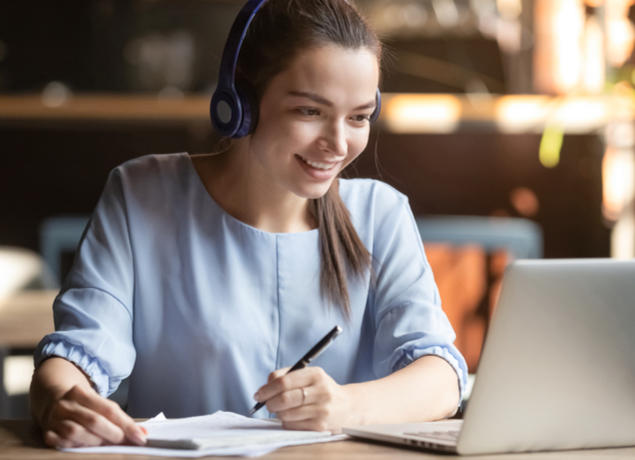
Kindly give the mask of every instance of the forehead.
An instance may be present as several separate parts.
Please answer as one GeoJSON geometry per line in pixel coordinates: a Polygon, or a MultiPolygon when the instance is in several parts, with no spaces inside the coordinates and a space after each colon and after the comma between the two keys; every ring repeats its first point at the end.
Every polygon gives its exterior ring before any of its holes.
{"type": "Polygon", "coordinates": [[[291,62],[290,65],[273,79],[271,83],[271,90],[285,93],[289,91],[308,91],[316,93],[334,102],[343,101],[351,101],[355,103],[364,103],[373,99],[379,82],[379,65],[376,55],[369,49],[365,47],[352,49],[333,45],[322,46],[301,51],[291,62]]]}

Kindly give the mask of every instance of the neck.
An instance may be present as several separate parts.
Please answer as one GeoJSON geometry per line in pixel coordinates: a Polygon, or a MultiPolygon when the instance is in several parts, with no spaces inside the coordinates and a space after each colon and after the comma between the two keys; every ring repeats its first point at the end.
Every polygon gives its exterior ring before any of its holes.
{"type": "Polygon", "coordinates": [[[248,139],[241,139],[234,142],[230,149],[220,154],[206,157],[203,165],[197,169],[208,191],[215,201],[229,214],[247,224],[267,232],[282,233],[304,232],[316,227],[309,211],[309,200],[273,185],[253,158],[249,158],[248,139]]]}

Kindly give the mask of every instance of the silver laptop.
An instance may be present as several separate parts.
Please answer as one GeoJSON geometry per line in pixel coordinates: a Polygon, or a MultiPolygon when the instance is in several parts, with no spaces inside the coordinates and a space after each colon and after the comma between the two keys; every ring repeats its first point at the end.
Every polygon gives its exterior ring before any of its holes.
{"type": "Polygon", "coordinates": [[[351,436],[459,454],[480,454],[628,446],[635,446],[635,262],[604,259],[570,259],[566,260],[520,260],[510,265],[505,272],[501,293],[485,344],[473,390],[463,420],[450,420],[437,422],[349,427],[343,431],[351,436]]]}

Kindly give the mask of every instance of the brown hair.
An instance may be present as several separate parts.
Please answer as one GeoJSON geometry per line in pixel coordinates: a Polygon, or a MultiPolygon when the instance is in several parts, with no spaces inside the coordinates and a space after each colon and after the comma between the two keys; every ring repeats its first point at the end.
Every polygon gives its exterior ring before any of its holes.
{"type": "MultiPolygon", "coordinates": [[[[303,49],[331,44],[351,49],[367,48],[374,52],[380,62],[382,46],[379,40],[356,9],[346,0],[268,0],[260,9],[249,28],[239,56],[237,70],[237,83],[248,87],[259,102],[266,86],[274,76],[284,70],[303,49]]],[[[350,316],[350,299],[348,293],[347,273],[360,277],[370,268],[370,255],[358,235],[351,221],[349,213],[339,194],[338,180],[335,180],[325,195],[310,202],[310,210],[318,224],[321,256],[321,294],[333,304],[339,305],[346,317],[350,316]]]]}

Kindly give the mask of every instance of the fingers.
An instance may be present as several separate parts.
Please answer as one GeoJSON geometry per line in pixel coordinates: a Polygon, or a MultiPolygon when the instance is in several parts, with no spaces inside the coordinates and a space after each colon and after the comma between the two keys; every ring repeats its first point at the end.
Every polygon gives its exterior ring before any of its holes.
{"type": "Polygon", "coordinates": [[[111,444],[121,444],[127,439],[123,429],[99,413],[93,410],[87,408],[75,401],[61,401],[60,404],[64,409],[64,415],[96,435],[101,439],[111,444]]]}
{"type": "Polygon", "coordinates": [[[310,387],[304,387],[302,388],[296,388],[284,391],[273,397],[266,400],[266,406],[269,411],[273,413],[278,413],[293,408],[300,407],[311,402],[309,397],[310,391],[310,387]]]}
{"type": "Polygon", "coordinates": [[[304,405],[282,411],[276,412],[277,418],[281,420],[284,423],[289,423],[293,422],[304,421],[313,418],[318,418],[321,413],[319,405],[304,405]]]}
{"type": "Polygon", "coordinates": [[[121,443],[125,438],[123,431],[102,416],[72,400],[63,399],[58,402],[54,408],[48,428],[54,430],[62,439],[71,441],[72,444],[81,443],[83,439],[87,445],[98,445],[104,440],[110,443],[121,443]],[[96,437],[98,441],[93,440],[92,437],[96,437]]]}
{"type": "Polygon", "coordinates": [[[284,392],[313,385],[327,374],[322,369],[317,367],[309,367],[286,374],[285,369],[276,370],[270,374],[268,383],[260,388],[254,396],[257,401],[264,402],[279,395],[284,392]]]}
{"type": "MultiPolygon", "coordinates": [[[[312,367],[281,375],[278,371],[272,373],[274,378],[257,392],[255,396],[258,401],[265,402],[268,410],[278,416],[283,421],[291,409],[314,405],[319,408],[327,407],[332,399],[332,392],[337,385],[326,373],[322,368],[312,367]]],[[[299,419],[297,413],[293,413],[294,421],[299,419]]],[[[323,417],[319,414],[313,414],[312,417],[323,417]]],[[[309,416],[305,412],[301,412],[302,416],[309,416]]]]}
{"type": "Polygon", "coordinates": [[[328,406],[317,404],[311,404],[283,411],[276,414],[285,429],[320,431],[326,431],[339,432],[338,424],[334,423],[333,416],[336,415],[332,413],[328,406]]]}
{"type": "Polygon", "coordinates": [[[50,430],[46,431],[44,439],[46,444],[52,447],[63,448],[82,446],[98,446],[103,444],[103,440],[89,431],[84,427],[77,423],[71,420],[62,420],[55,423],[50,430]]]}
{"type": "Polygon", "coordinates": [[[94,392],[75,386],[65,394],[53,407],[49,416],[45,434],[45,444],[56,447],[97,446],[103,444],[120,444],[128,440],[135,444],[145,445],[145,435],[140,427],[115,403],[100,396],[94,392]]]}
{"type": "Polygon", "coordinates": [[[47,446],[55,448],[62,448],[71,447],[71,443],[57,435],[53,430],[47,430],[44,435],[44,441],[47,446]]]}
{"type": "Polygon", "coordinates": [[[82,406],[89,410],[85,411],[80,410],[75,413],[75,420],[86,425],[91,431],[110,443],[117,444],[123,443],[126,439],[136,444],[145,445],[145,436],[141,427],[136,424],[133,419],[122,410],[117,403],[102,397],[95,393],[88,392],[79,387],[75,387],[69,391],[74,392],[70,397],[82,406]]]}
{"type": "Polygon", "coordinates": [[[322,431],[340,432],[342,427],[350,420],[354,399],[354,394],[351,389],[337,384],[324,370],[318,367],[311,367],[285,374],[278,371],[272,373],[268,383],[257,392],[256,397],[258,401],[265,402],[268,410],[276,414],[285,428],[322,431]]]}

